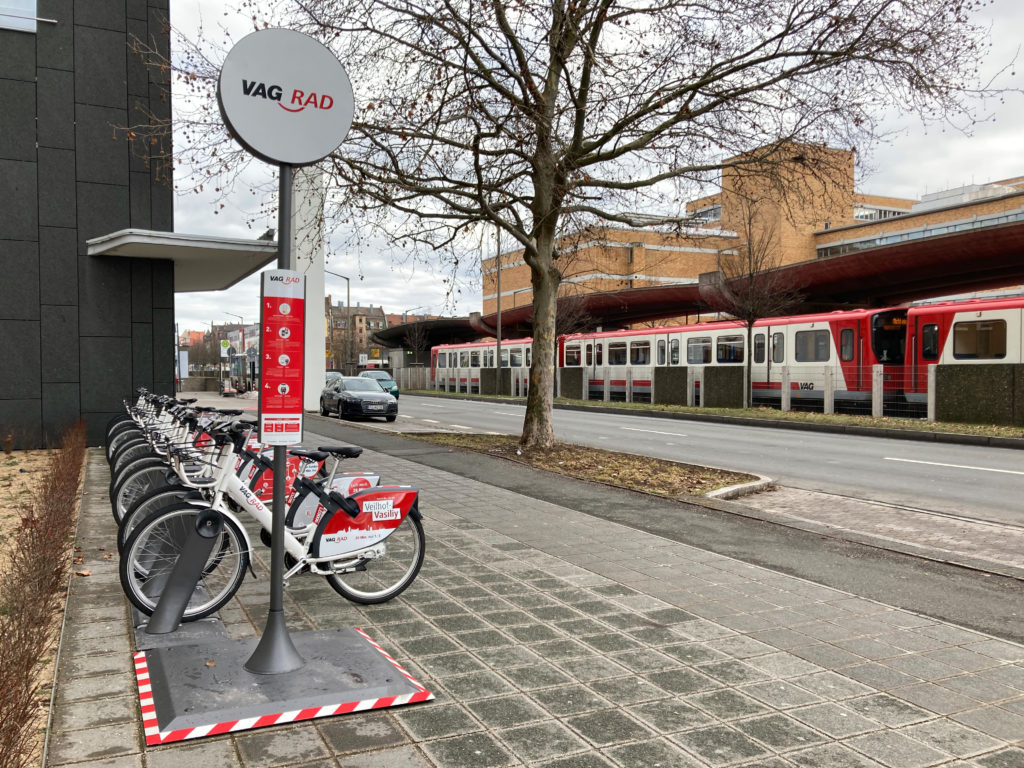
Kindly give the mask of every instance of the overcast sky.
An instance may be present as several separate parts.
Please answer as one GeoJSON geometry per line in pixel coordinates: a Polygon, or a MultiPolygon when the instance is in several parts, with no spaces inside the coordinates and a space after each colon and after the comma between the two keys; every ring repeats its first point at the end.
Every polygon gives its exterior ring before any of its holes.
{"type": "MultiPolygon", "coordinates": [[[[1024,96],[1008,93],[1003,102],[984,105],[980,114],[988,119],[973,127],[970,137],[950,127],[933,126],[925,130],[916,119],[894,113],[886,121],[896,133],[888,143],[869,148],[858,148],[862,170],[856,185],[859,192],[917,199],[928,193],[974,183],[980,184],[1024,175],[1024,138],[1021,134],[1024,96]]],[[[400,263],[388,249],[365,244],[360,250],[342,249],[328,252],[327,270],[351,277],[351,303],[379,305],[391,314],[414,309],[419,313],[464,315],[480,309],[479,271],[464,274],[458,295],[448,295],[439,270],[400,263]]],[[[175,230],[183,233],[245,238],[254,238],[277,223],[273,212],[259,216],[259,201],[245,190],[236,193],[218,215],[213,215],[214,204],[196,194],[175,199],[175,230]]],[[[176,294],[176,318],[179,329],[204,330],[212,323],[238,322],[229,312],[254,322],[258,319],[259,276],[252,276],[227,291],[176,294]]],[[[1017,0],[994,0],[976,19],[991,26],[993,52],[983,71],[994,73],[1017,55],[1024,27],[1024,4],[1017,0]]],[[[171,3],[172,24],[183,30],[193,29],[200,12],[208,27],[225,19],[223,10],[232,4],[218,0],[176,0],[171,3]]],[[[346,280],[326,276],[326,291],[344,301],[346,280]]],[[[1021,78],[1006,75],[996,84],[1006,87],[1020,87],[1021,78]]]]}

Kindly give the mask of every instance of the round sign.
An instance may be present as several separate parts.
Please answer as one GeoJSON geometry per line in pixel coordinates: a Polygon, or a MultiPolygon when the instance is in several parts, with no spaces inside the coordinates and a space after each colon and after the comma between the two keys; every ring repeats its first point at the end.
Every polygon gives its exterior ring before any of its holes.
{"type": "Polygon", "coordinates": [[[293,30],[275,28],[257,31],[246,36],[231,49],[221,69],[217,90],[218,103],[226,126],[247,151],[268,162],[300,166],[315,163],[335,150],[345,137],[351,125],[354,109],[352,87],[344,67],[331,51],[313,38],[293,30]]]}

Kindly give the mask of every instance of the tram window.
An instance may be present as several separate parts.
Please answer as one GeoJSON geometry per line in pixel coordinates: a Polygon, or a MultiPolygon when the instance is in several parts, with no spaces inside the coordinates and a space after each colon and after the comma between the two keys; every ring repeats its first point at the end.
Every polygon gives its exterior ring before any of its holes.
{"type": "Polygon", "coordinates": [[[753,362],[759,364],[764,364],[766,357],[766,336],[762,333],[754,335],[753,346],[753,362]]]}
{"type": "Polygon", "coordinates": [[[596,358],[596,365],[600,366],[603,365],[603,344],[598,343],[595,350],[596,358]]]}
{"type": "Polygon", "coordinates": [[[939,359],[939,336],[937,324],[924,324],[921,330],[921,356],[923,360],[933,361],[939,359]]]}
{"type": "Polygon", "coordinates": [[[609,358],[609,365],[626,365],[627,361],[627,347],[626,342],[608,342],[609,358]]]}
{"type": "Polygon", "coordinates": [[[842,329],[840,333],[840,360],[843,362],[849,362],[853,360],[855,356],[854,331],[851,329],[842,329]]]}
{"type": "Polygon", "coordinates": [[[666,344],[665,340],[659,340],[657,343],[657,365],[664,366],[666,362],[666,344]]]}
{"type": "Polygon", "coordinates": [[[493,368],[494,366],[495,353],[494,349],[486,349],[483,353],[483,368],[493,368]]]}
{"type": "Polygon", "coordinates": [[[459,368],[469,368],[469,351],[461,351],[459,354],[459,368]]]}
{"type": "Polygon", "coordinates": [[[696,365],[706,364],[711,362],[711,337],[696,337],[687,340],[687,364],[696,365]]]}
{"type": "Polygon", "coordinates": [[[532,347],[527,347],[525,353],[525,364],[527,368],[531,367],[532,347]]]}
{"type": "Polygon", "coordinates": [[[589,343],[585,345],[585,364],[588,366],[592,366],[594,362],[593,357],[593,344],[589,343]]]}
{"type": "Polygon", "coordinates": [[[447,359],[447,355],[444,353],[438,353],[436,357],[436,364],[438,368],[446,368],[447,359]]]}
{"type": "Polygon", "coordinates": [[[795,334],[795,362],[825,362],[829,360],[829,332],[825,330],[815,330],[813,331],[800,331],[795,334]]]}
{"type": "Polygon", "coordinates": [[[579,366],[581,363],[581,351],[579,345],[567,345],[565,348],[565,366],[579,366]]]}
{"type": "Polygon", "coordinates": [[[509,349],[501,349],[501,367],[504,368],[509,367],[509,349]]]}
{"type": "Polygon", "coordinates": [[[630,348],[630,365],[650,365],[651,361],[650,343],[646,341],[642,342],[631,342],[629,346],[630,348]]]}
{"type": "Polygon", "coordinates": [[[742,335],[730,335],[728,336],[721,336],[717,338],[717,361],[720,363],[736,363],[743,362],[744,358],[744,340],[742,335]]]}
{"type": "Polygon", "coordinates": [[[470,352],[470,367],[475,368],[480,368],[480,354],[479,350],[474,350],[470,352]]]}
{"type": "Polygon", "coordinates": [[[955,323],[953,329],[953,357],[959,359],[1000,359],[1006,357],[1006,322],[1002,320],[987,320],[955,323]]]}
{"type": "Polygon", "coordinates": [[[510,365],[514,368],[522,367],[523,363],[523,352],[522,348],[515,348],[510,350],[510,365]]]}
{"type": "Polygon", "coordinates": [[[671,365],[678,365],[680,361],[680,343],[678,339],[671,339],[669,344],[670,350],[669,360],[671,365]]]}
{"type": "Polygon", "coordinates": [[[785,338],[784,333],[780,332],[772,333],[772,362],[781,364],[785,362],[785,338]]]}

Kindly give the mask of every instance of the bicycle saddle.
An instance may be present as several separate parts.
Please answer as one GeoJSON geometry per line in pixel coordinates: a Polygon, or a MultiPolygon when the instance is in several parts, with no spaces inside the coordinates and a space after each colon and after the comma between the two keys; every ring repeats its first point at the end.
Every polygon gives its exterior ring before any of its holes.
{"type": "Polygon", "coordinates": [[[319,446],[318,450],[343,458],[356,458],[362,454],[363,450],[360,446],[346,445],[342,446],[336,445],[330,445],[328,446],[319,446]]]}

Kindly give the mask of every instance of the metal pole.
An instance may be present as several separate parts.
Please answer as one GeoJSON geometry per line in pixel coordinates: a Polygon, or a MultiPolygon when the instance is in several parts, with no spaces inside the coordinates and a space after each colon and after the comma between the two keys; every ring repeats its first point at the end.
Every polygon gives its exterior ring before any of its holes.
{"type": "MultiPolygon", "coordinates": [[[[289,635],[284,615],[283,599],[285,506],[286,450],[285,446],[275,446],[273,450],[273,482],[270,600],[267,622],[257,647],[243,667],[250,672],[258,674],[278,674],[298,670],[304,663],[289,635]]],[[[292,235],[292,166],[282,163],[279,167],[278,269],[295,269],[291,245],[292,235]]]]}
{"type": "Polygon", "coordinates": [[[504,394],[503,381],[503,374],[501,362],[502,321],[501,316],[501,258],[500,235],[500,225],[496,225],[496,247],[497,283],[496,287],[497,299],[497,336],[496,351],[497,357],[496,361],[497,373],[497,394],[500,395],[504,394]]]}

